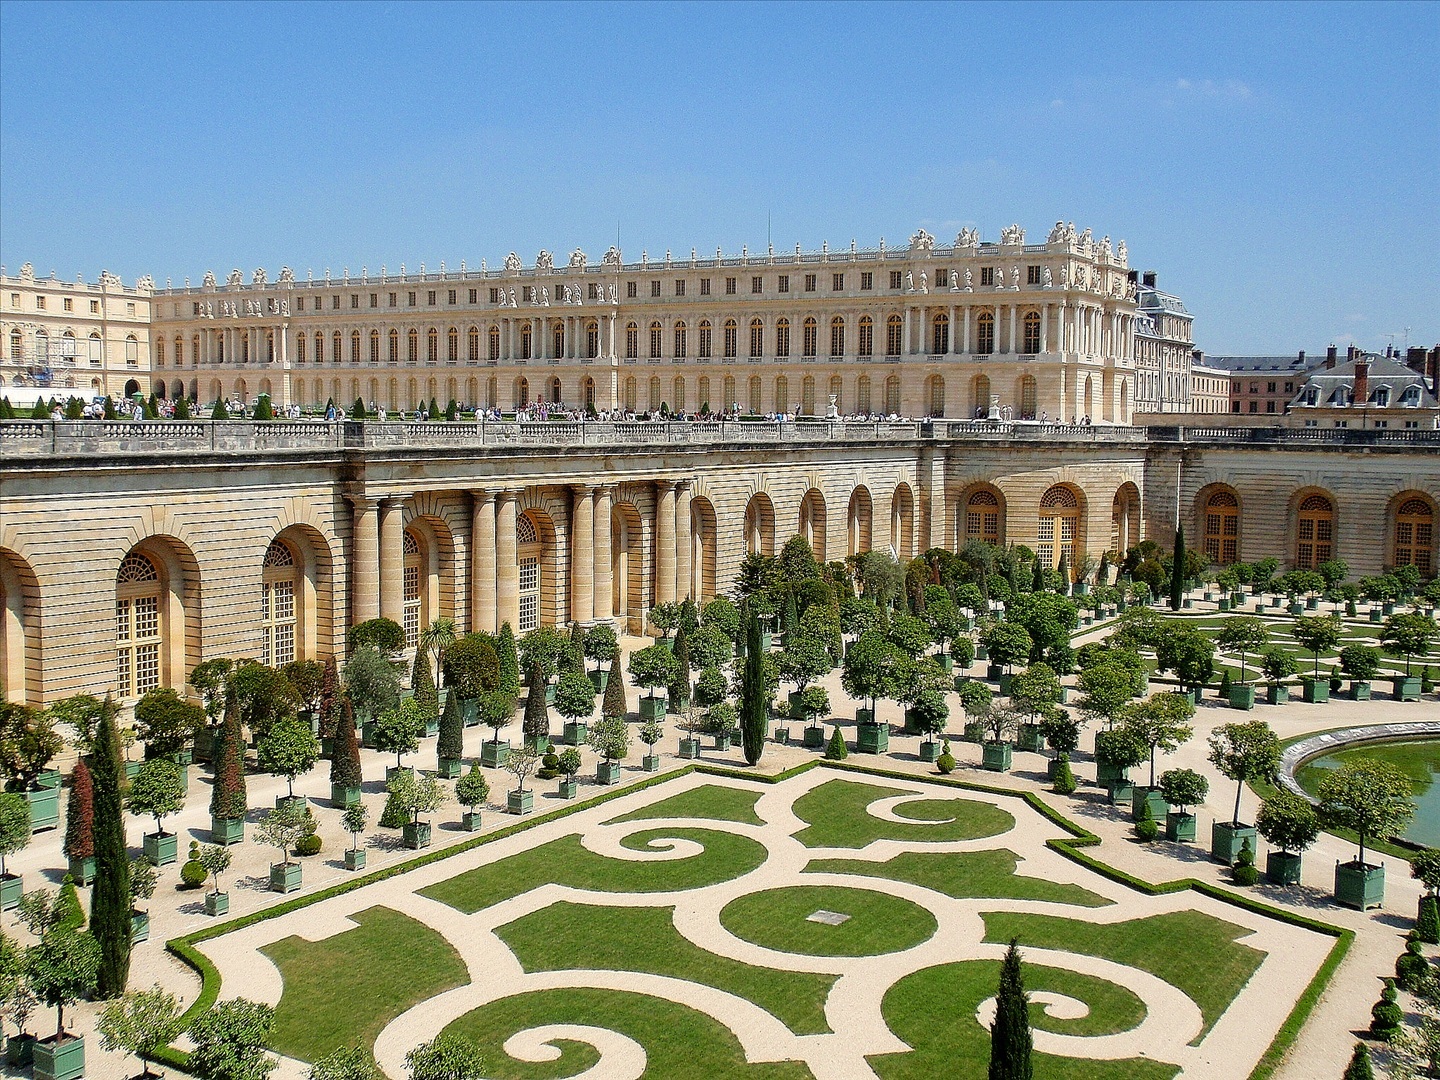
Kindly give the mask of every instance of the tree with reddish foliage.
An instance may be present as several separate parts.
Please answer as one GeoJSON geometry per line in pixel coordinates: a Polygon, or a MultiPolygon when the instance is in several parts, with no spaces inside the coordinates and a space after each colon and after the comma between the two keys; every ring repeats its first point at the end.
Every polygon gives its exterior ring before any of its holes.
{"type": "Polygon", "coordinates": [[[330,778],[332,785],[347,787],[358,787],[362,782],[359,744],[351,701],[348,695],[342,698],[340,704],[340,718],[336,726],[331,763],[330,778]]]}
{"type": "Polygon", "coordinates": [[[88,768],[82,759],[76,764],[71,777],[71,786],[67,804],[66,830],[64,844],[64,852],[70,860],[84,860],[94,856],[94,841],[93,830],[94,816],[92,779],[88,768]]]}
{"type": "Polygon", "coordinates": [[[245,742],[241,724],[238,697],[233,684],[227,692],[224,718],[219,735],[220,747],[216,757],[216,772],[210,807],[211,817],[220,820],[244,819],[248,808],[248,803],[244,767],[245,742]]]}

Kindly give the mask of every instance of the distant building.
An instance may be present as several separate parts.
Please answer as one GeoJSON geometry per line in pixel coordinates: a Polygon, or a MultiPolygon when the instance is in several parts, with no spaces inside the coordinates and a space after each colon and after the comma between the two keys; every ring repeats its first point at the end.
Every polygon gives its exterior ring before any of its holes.
{"type": "MultiPolygon", "coordinates": [[[[1424,369],[1417,371],[1397,356],[1360,353],[1352,349],[1347,360],[1332,365],[1329,361],[1312,371],[1287,406],[1292,426],[1373,429],[1440,429],[1440,403],[1433,380],[1428,386],[1424,369]]],[[[1440,359],[1440,348],[1434,354],[1440,359]]],[[[1424,350],[1418,350],[1424,360],[1424,350]]]]}
{"type": "Polygon", "coordinates": [[[1131,280],[1135,283],[1137,308],[1135,320],[1134,357],[1136,373],[1135,411],[1150,413],[1181,413],[1193,411],[1191,370],[1194,345],[1192,331],[1193,318],[1179,297],[1158,289],[1156,271],[1148,270],[1142,273],[1131,272],[1131,280]]]}
{"type": "MultiPolygon", "coordinates": [[[[1309,356],[1302,350],[1294,356],[1212,356],[1205,358],[1208,367],[1228,372],[1228,412],[1241,415],[1280,415],[1305,381],[1308,371],[1326,360],[1320,356],[1309,356]]],[[[1336,349],[1332,346],[1328,354],[1329,362],[1334,362],[1336,349]]]]}

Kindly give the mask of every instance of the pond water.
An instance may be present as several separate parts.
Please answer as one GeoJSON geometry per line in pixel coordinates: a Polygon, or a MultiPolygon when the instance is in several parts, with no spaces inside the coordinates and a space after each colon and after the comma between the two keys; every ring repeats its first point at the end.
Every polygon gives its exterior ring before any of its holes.
{"type": "Polygon", "coordinates": [[[1402,836],[1407,840],[1426,845],[1440,847],[1440,784],[1436,781],[1440,770],[1440,740],[1416,740],[1361,746],[1338,751],[1312,759],[1297,769],[1296,778],[1304,790],[1312,795],[1317,795],[1319,782],[1329,772],[1350,761],[1362,758],[1386,761],[1399,767],[1410,779],[1415,793],[1416,814],[1402,836]]]}

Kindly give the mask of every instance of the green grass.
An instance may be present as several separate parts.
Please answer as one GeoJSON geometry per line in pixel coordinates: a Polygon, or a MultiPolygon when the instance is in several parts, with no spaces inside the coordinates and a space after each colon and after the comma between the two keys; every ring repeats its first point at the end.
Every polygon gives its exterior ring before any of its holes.
{"type": "Polygon", "coordinates": [[[810,956],[868,956],[900,951],[926,941],[937,931],[937,922],[931,912],[908,900],[868,889],[816,885],[783,887],[740,896],[721,909],[721,924],[737,937],[764,948],[810,956]],[[821,909],[851,916],[837,927],[807,920],[808,916],[821,909]]]}
{"type": "Polygon", "coordinates": [[[392,909],[376,906],[353,915],[358,927],[315,942],[292,936],[265,946],[261,951],[279,967],[285,988],[276,1011],[272,1048],[288,1056],[311,1062],[338,1048],[358,1043],[368,1050],[386,1025],[411,1007],[435,995],[469,982],[468,969],[456,951],[438,932],[392,909]]]}
{"type": "Polygon", "coordinates": [[[598,969],[652,973],[700,983],[743,997],[772,1014],[798,1035],[829,1032],[823,1008],[837,976],[757,967],[701,950],[675,930],[672,907],[609,907],[561,902],[505,925],[496,931],[527,971],[598,969]]]}
{"type": "Polygon", "coordinates": [[[1001,912],[984,914],[987,942],[1006,942],[1017,937],[1022,945],[1097,956],[1149,972],[1187,994],[1201,1010],[1205,1023],[1195,1043],[1205,1036],[1259,967],[1266,953],[1236,942],[1250,930],[1198,911],[1187,910],[1105,925],[1039,914],[1001,912]]]}
{"type": "Polygon", "coordinates": [[[897,805],[895,815],[914,821],[914,825],[897,823],[872,816],[866,808],[877,800],[905,794],[904,790],[837,779],[827,781],[794,801],[794,813],[809,826],[795,835],[807,847],[863,848],[877,839],[892,839],[915,843],[959,841],[1003,834],[1016,826],[1014,816],[990,803],[960,798],[920,800],[897,805]]]}
{"type": "MultiPolygon", "coordinates": [[[[891,1030],[913,1048],[912,1052],[874,1056],[868,1060],[881,1080],[985,1080],[991,1037],[974,1016],[980,1003],[997,991],[1000,966],[999,961],[973,960],[922,969],[898,981],[885,995],[882,1006],[884,1019],[891,1030]]],[[[1129,1031],[1145,1019],[1145,1004],[1129,989],[1101,978],[1025,962],[1023,972],[1027,991],[1048,990],[1085,1002],[1091,1009],[1084,1019],[1065,1021],[1046,1016],[1039,1005],[1030,1006],[1032,1027],[1066,1035],[1091,1036],[1129,1031]]],[[[1144,1059],[1100,1060],[1079,1059],[1035,1053],[1033,1059],[1035,1080],[1169,1080],[1180,1071],[1176,1066],[1144,1059]]]]}
{"type": "Polygon", "coordinates": [[[755,812],[755,805],[764,791],[752,791],[714,784],[705,784],[611,820],[610,824],[661,818],[696,818],[727,821],[755,825],[765,824],[755,812]]]}
{"type": "Polygon", "coordinates": [[[768,856],[765,847],[751,838],[706,829],[669,827],[638,832],[625,838],[622,845],[633,850],[656,850],[648,845],[650,840],[690,839],[705,846],[703,852],[687,858],[631,862],[601,857],[582,847],[579,836],[566,836],[487,865],[474,868],[421,890],[421,894],[469,914],[551,882],[581,889],[618,893],[647,893],[695,889],[738,877],[760,866],[768,856]]]}
{"type": "Polygon", "coordinates": [[[906,852],[879,863],[842,859],[816,859],[806,865],[804,872],[854,874],[905,882],[931,889],[954,898],[1004,898],[1027,899],[1091,907],[1107,906],[1112,901],[1078,885],[1051,882],[1045,879],[1016,874],[1018,856],[1007,848],[982,851],[950,853],[924,852],[906,852]]]}
{"type": "Polygon", "coordinates": [[[644,1047],[647,1057],[645,1076],[648,1080],[689,1080],[699,1077],[756,1080],[812,1080],[811,1071],[800,1062],[747,1064],[741,1045],[729,1029],[707,1015],[677,1003],[638,993],[581,987],[529,992],[491,1002],[456,1019],[443,1031],[477,1042],[484,1056],[487,1077],[493,1080],[554,1080],[574,1076],[598,1063],[599,1055],[586,1044],[569,1041],[557,1042],[563,1056],[551,1062],[516,1062],[503,1052],[503,1043],[516,1032],[547,1024],[574,1024],[594,1026],[625,1034],[644,1047]]]}
{"type": "MultiPolygon", "coordinates": [[[[1270,633],[1273,645],[1277,645],[1293,656],[1298,666],[1297,675],[1313,675],[1315,670],[1315,656],[1296,641],[1291,631],[1294,617],[1286,615],[1275,617],[1268,614],[1257,616],[1265,623],[1270,633]]],[[[1319,672],[1327,677],[1331,667],[1338,664],[1338,649],[1351,644],[1361,644],[1379,647],[1382,625],[1358,620],[1343,620],[1342,636],[1335,652],[1321,652],[1319,660],[1319,672]]],[[[1166,617],[1181,620],[1186,627],[1202,630],[1213,637],[1229,618],[1253,614],[1253,612],[1240,612],[1233,615],[1167,613],[1166,617]]],[[[1214,680],[1220,679],[1222,671],[1229,670],[1235,679],[1242,673],[1238,655],[1218,653],[1214,680]]],[[[1404,660],[1381,652],[1381,670],[1375,678],[1387,678],[1404,673],[1404,660]]],[[[1257,655],[1246,654],[1246,673],[1248,678],[1260,680],[1257,655]]],[[[1330,604],[1321,604],[1321,610],[1305,613],[1310,616],[1331,615],[1330,604]]]]}

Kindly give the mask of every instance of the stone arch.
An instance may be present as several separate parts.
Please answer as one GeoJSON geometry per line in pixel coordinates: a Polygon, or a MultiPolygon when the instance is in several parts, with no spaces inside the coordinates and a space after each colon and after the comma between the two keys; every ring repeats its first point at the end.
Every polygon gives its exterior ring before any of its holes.
{"type": "Polygon", "coordinates": [[[1083,383],[1082,398],[1082,418],[1095,419],[1093,378],[1087,374],[1083,383]]]}
{"type": "Polygon", "coordinates": [[[1047,569],[1056,569],[1062,554],[1068,555],[1067,563],[1072,569],[1085,554],[1086,499],[1082,491],[1074,484],[1058,483],[1046,490],[1040,499],[1037,534],[1036,555],[1047,569]]]}
{"type": "Polygon", "coordinates": [[[645,565],[645,535],[644,518],[635,503],[628,501],[616,501],[612,507],[611,520],[612,567],[612,610],[618,618],[624,619],[630,634],[643,634],[647,603],[645,565]]]}
{"type": "Polygon", "coordinates": [[[1004,493],[993,484],[982,482],[970,484],[961,491],[956,518],[957,526],[957,551],[962,549],[970,540],[978,540],[999,547],[1004,546],[1006,530],[1006,499],[1004,493]]]}
{"type": "Polygon", "coordinates": [[[1241,557],[1241,539],[1243,524],[1243,504],[1239,492],[1232,486],[1222,483],[1204,485],[1197,493],[1194,501],[1192,543],[1205,553],[1212,563],[1223,565],[1239,561],[1241,557]]]}
{"type": "Polygon", "coordinates": [[[744,517],[745,553],[757,553],[772,557],[775,553],[775,515],[773,503],[767,493],[761,491],[754,494],[747,504],[744,517]]]}
{"type": "Polygon", "coordinates": [[[1301,488],[1294,493],[1289,502],[1287,517],[1287,549],[1293,567],[1300,569],[1313,569],[1320,564],[1335,557],[1335,549],[1339,522],[1338,501],[1330,490],[1315,486],[1301,488]]]}
{"type": "Polygon", "coordinates": [[[873,530],[873,501],[867,486],[857,485],[852,492],[847,511],[847,555],[856,555],[871,550],[873,530]]]}
{"type": "Polygon", "coordinates": [[[1385,565],[1394,567],[1414,565],[1425,578],[1434,573],[1436,568],[1437,513],[1435,500],[1425,492],[1411,489],[1399,493],[1391,498],[1387,506],[1385,521],[1386,531],[1385,565]]]}
{"type": "Polygon", "coordinates": [[[332,551],[323,534],[313,525],[306,523],[293,523],[276,532],[270,544],[283,543],[290,552],[295,570],[294,580],[296,617],[295,632],[295,659],[316,659],[331,652],[334,647],[334,584],[332,551]]]}
{"type": "Polygon", "coordinates": [[[542,625],[556,625],[563,622],[566,608],[560,593],[556,530],[553,518],[545,509],[532,506],[521,511],[517,517],[516,534],[516,548],[519,567],[519,625],[516,633],[523,633],[542,625]]]}
{"type": "Polygon", "coordinates": [[[913,493],[909,485],[901,481],[893,492],[891,506],[891,546],[900,562],[905,562],[915,557],[915,510],[913,493]]]}
{"type": "MultiPolygon", "coordinates": [[[[405,509],[404,527],[406,534],[414,539],[418,547],[412,564],[419,572],[413,584],[408,573],[404,585],[411,604],[418,600],[419,620],[414,628],[407,626],[407,642],[413,647],[412,638],[438,617],[459,620],[460,583],[457,579],[458,558],[456,535],[446,513],[447,507],[430,492],[412,499],[405,509]]],[[[407,613],[415,608],[407,605],[407,613]]]]}
{"type": "Polygon", "coordinates": [[[692,495],[690,502],[692,550],[691,555],[691,594],[698,604],[702,604],[717,595],[718,534],[716,511],[708,497],[701,495],[692,495]]]}
{"type": "Polygon", "coordinates": [[[38,704],[43,698],[40,626],[40,589],[33,569],[19,553],[8,548],[0,548],[0,692],[6,700],[21,704],[38,704]]]}
{"type": "Polygon", "coordinates": [[[826,534],[827,524],[826,503],[823,493],[817,488],[811,487],[802,498],[799,507],[797,526],[798,534],[806,539],[818,561],[823,564],[826,560],[826,534]]]}
{"type": "Polygon", "coordinates": [[[1112,503],[1110,549],[1123,553],[1139,542],[1141,529],[1141,496],[1137,487],[1132,481],[1126,481],[1117,488],[1112,503]]]}
{"type": "MultiPolygon", "coordinates": [[[[117,608],[115,635],[118,653],[123,649],[132,660],[126,677],[117,673],[116,698],[131,702],[152,686],[182,688],[192,668],[201,661],[201,580],[199,566],[191,546],[172,533],[153,532],[137,540],[118,561],[115,581],[117,608]],[[138,683],[135,679],[141,640],[147,648],[154,644],[153,660],[156,666],[153,683],[148,675],[138,683]],[[155,632],[136,637],[137,628],[144,631],[153,616],[155,632]],[[153,568],[154,577],[145,576],[136,558],[153,568]],[[127,602],[124,614],[120,610],[122,599],[127,602]]],[[[142,662],[150,663],[148,651],[142,662]]]]}

